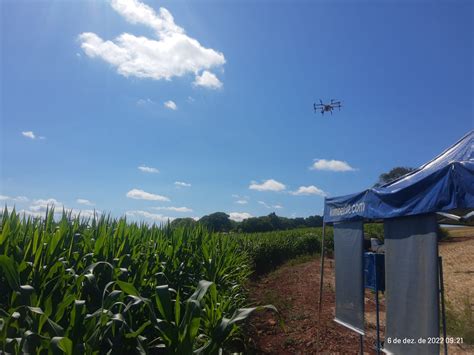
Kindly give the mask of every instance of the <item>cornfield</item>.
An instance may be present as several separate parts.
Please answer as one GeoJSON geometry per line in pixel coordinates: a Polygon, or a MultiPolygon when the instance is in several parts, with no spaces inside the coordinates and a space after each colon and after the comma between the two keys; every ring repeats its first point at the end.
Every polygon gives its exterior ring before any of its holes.
{"type": "MultiPolygon", "coordinates": [[[[289,260],[301,255],[319,253],[321,248],[321,240],[322,232],[321,228],[303,228],[294,230],[244,234],[238,233],[232,235],[233,238],[239,241],[250,257],[252,265],[252,270],[257,274],[262,274],[272,270],[289,260]]],[[[325,251],[333,251],[333,245],[332,228],[327,228],[327,233],[325,243],[325,251]]]]}
{"type": "Polygon", "coordinates": [[[251,272],[251,257],[240,240],[227,235],[212,234],[200,227],[172,229],[168,226],[149,226],[145,224],[129,223],[124,219],[114,219],[109,216],[90,219],[74,217],[64,212],[60,220],[54,221],[54,211],[48,211],[44,218],[33,218],[11,212],[6,209],[0,217],[0,352],[8,353],[125,354],[216,354],[238,330],[238,323],[246,319],[256,308],[244,308],[246,301],[244,283],[251,272]]]}

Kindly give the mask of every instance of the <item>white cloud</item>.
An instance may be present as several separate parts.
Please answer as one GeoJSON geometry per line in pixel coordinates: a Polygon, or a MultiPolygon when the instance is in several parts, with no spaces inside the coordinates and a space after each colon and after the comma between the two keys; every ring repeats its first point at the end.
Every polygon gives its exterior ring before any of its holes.
{"type": "Polygon", "coordinates": [[[266,203],[263,201],[259,201],[257,202],[265,207],[265,208],[270,209],[281,209],[284,207],[278,204],[274,205],[270,205],[266,203]]]}
{"type": "Polygon", "coordinates": [[[26,216],[30,216],[35,218],[40,217],[44,217],[47,208],[51,209],[53,207],[55,208],[54,213],[54,217],[57,219],[61,218],[63,211],[67,214],[74,218],[78,216],[86,218],[99,217],[102,213],[101,211],[89,209],[81,210],[83,209],[76,209],[68,208],[64,206],[59,206],[63,204],[52,198],[45,200],[39,199],[33,201],[32,205],[27,209],[22,209],[17,212],[26,216]]]}
{"type": "Polygon", "coordinates": [[[310,168],[312,170],[322,170],[327,171],[344,172],[357,170],[352,167],[346,162],[345,161],[333,160],[320,159],[316,159],[313,164],[310,168]]]}
{"type": "Polygon", "coordinates": [[[55,207],[57,211],[63,204],[62,203],[53,198],[48,198],[50,199],[38,199],[33,201],[29,208],[31,211],[38,212],[45,212],[47,208],[55,207]]]}
{"type": "Polygon", "coordinates": [[[219,89],[223,86],[222,82],[218,79],[216,75],[206,70],[204,71],[203,71],[201,75],[196,75],[195,80],[193,83],[196,86],[200,86],[213,89],[219,89]]]}
{"type": "Polygon", "coordinates": [[[260,184],[259,184],[254,181],[250,184],[249,189],[260,191],[282,191],[286,189],[285,185],[275,180],[271,179],[269,179],[260,184]]]}
{"type": "Polygon", "coordinates": [[[230,219],[235,221],[240,222],[245,219],[253,217],[252,215],[246,212],[231,212],[230,214],[229,212],[230,219]]]}
{"type": "Polygon", "coordinates": [[[138,99],[137,101],[137,105],[142,106],[144,106],[150,104],[154,104],[154,101],[150,100],[152,99],[147,98],[145,99],[138,99]]]}
{"type": "Polygon", "coordinates": [[[0,201],[5,201],[22,202],[26,202],[30,200],[27,197],[23,196],[12,197],[4,195],[0,195],[0,201]]]}
{"type": "Polygon", "coordinates": [[[18,211],[18,214],[28,216],[34,217],[35,218],[40,217],[44,217],[44,212],[36,212],[28,210],[22,209],[18,211]]]}
{"type": "Polygon", "coordinates": [[[188,103],[192,103],[196,101],[195,100],[193,97],[190,96],[189,95],[187,99],[188,103]]]}
{"type": "Polygon", "coordinates": [[[136,0],[112,0],[111,4],[114,9],[129,22],[133,24],[142,24],[153,29],[158,39],[148,38],[127,33],[123,33],[113,40],[104,40],[94,33],[86,32],[80,34],[78,38],[86,55],[92,58],[99,58],[112,65],[118,73],[126,77],[134,76],[141,78],[150,78],[156,80],[170,80],[174,77],[178,77],[188,74],[198,75],[198,73],[214,67],[225,65],[225,58],[222,53],[210,48],[203,47],[197,40],[186,35],[184,29],[176,25],[170,12],[164,8],[160,8],[158,12],[149,6],[136,0]]]}
{"type": "Polygon", "coordinates": [[[161,214],[156,214],[145,211],[139,210],[133,210],[129,211],[126,211],[126,216],[138,219],[139,218],[144,218],[152,220],[156,222],[164,222],[171,221],[175,218],[173,217],[165,216],[161,214]]]}
{"type": "MultiPolygon", "coordinates": [[[[71,214],[71,217],[74,218],[79,216],[85,218],[91,218],[95,217],[98,218],[102,213],[101,211],[90,209],[83,209],[85,210],[80,209],[76,209],[64,208],[65,213],[67,214],[71,214]]],[[[55,210],[55,214],[60,216],[61,214],[62,216],[63,209],[58,209],[60,210],[55,210]]]]}
{"type": "Polygon", "coordinates": [[[72,215],[74,216],[80,214],[81,217],[89,218],[93,218],[95,216],[96,218],[100,216],[103,213],[100,211],[88,209],[84,210],[74,210],[76,209],[72,210],[72,215]]]}
{"type": "Polygon", "coordinates": [[[190,208],[186,207],[152,207],[152,209],[157,210],[164,210],[178,212],[184,213],[188,212],[192,212],[194,211],[190,208]]]}
{"type": "Polygon", "coordinates": [[[300,186],[297,191],[290,192],[292,193],[290,194],[297,195],[314,195],[323,196],[323,197],[327,195],[324,191],[320,189],[313,185],[309,185],[311,186],[300,186]]]}
{"type": "Polygon", "coordinates": [[[191,187],[191,184],[189,183],[179,181],[175,181],[177,182],[174,182],[174,185],[178,187],[191,187]]]}
{"type": "Polygon", "coordinates": [[[138,169],[143,172],[148,173],[159,173],[159,170],[157,168],[145,166],[139,166],[138,169]]]}
{"type": "Polygon", "coordinates": [[[175,102],[171,100],[167,100],[169,101],[164,102],[164,106],[169,109],[173,110],[177,110],[177,106],[175,102]]]}
{"type": "Polygon", "coordinates": [[[248,203],[249,197],[247,196],[241,196],[236,194],[232,194],[232,197],[238,200],[234,201],[237,204],[243,205],[248,203]]]}
{"type": "Polygon", "coordinates": [[[150,27],[154,29],[159,37],[163,35],[177,33],[184,33],[184,30],[175,24],[173,17],[169,11],[164,8],[160,8],[158,15],[154,10],[154,9],[136,0],[111,0],[111,4],[113,8],[129,22],[133,24],[142,24],[150,27]]]}
{"type": "Polygon", "coordinates": [[[21,132],[23,136],[31,139],[36,139],[36,138],[35,134],[31,131],[23,131],[21,132]]]}
{"type": "Polygon", "coordinates": [[[133,199],[149,200],[156,201],[169,201],[171,200],[167,197],[160,195],[149,193],[139,189],[133,189],[128,192],[127,191],[126,197],[133,199]]]}
{"type": "Polygon", "coordinates": [[[95,204],[89,200],[80,198],[79,198],[75,201],[79,204],[81,204],[89,206],[93,206],[95,204]]]}

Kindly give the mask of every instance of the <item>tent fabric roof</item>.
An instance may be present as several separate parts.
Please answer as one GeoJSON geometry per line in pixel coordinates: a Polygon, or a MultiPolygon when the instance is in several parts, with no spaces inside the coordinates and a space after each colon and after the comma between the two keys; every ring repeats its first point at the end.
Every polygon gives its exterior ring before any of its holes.
{"type": "Polygon", "coordinates": [[[447,212],[455,210],[468,210],[474,208],[474,130],[468,133],[456,143],[432,160],[413,171],[394,181],[380,187],[374,187],[358,193],[344,196],[327,198],[325,202],[324,215],[324,222],[333,222],[359,220],[375,220],[435,212],[447,212]]]}

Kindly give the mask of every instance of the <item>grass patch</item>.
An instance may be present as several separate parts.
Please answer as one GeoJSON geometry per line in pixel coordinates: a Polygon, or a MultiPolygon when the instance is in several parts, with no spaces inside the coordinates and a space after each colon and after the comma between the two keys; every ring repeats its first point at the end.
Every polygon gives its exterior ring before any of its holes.
{"type": "Polygon", "coordinates": [[[468,293],[465,298],[462,307],[458,310],[454,310],[453,306],[447,302],[446,312],[447,332],[450,336],[455,337],[459,337],[463,338],[464,343],[474,345],[474,315],[472,302],[471,297],[468,293]]]}

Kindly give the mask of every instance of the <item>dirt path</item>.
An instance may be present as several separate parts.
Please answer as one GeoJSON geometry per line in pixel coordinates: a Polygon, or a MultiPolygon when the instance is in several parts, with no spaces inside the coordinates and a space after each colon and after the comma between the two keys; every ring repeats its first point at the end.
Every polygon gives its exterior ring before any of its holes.
{"type": "MultiPolygon", "coordinates": [[[[318,310],[319,274],[320,263],[319,258],[314,258],[309,261],[296,265],[288,264],[283,266],[276,271],[251,284],[252,299],[255,303],[264,304],[272,303],[280,310],[284,326],[280,326],[278,316],[269,312],[261,313],[253,317],[250,323],[250,336],[253,347],[252,352],[256,354],[298,354],[333,353],[356,354],[359,350],[359,335],[339,325],[333,321],[335,304],[334,287],[334,264],[332,260],[326,261],[325,270],[323,309],[321,323],[321,327],[318,326],[317,315],[318,310]],[[318,344],[318,330],[320,331],[318,344]]],[[[375,325],[368,321],[368,334],[365,338],[364,349],[366,353],[372,353],[371,349],[375,342],[375,325]]],[[[366,318],[375,320],[375,302],[368,299],[371,295],[366,293],[366,318]]]]}

